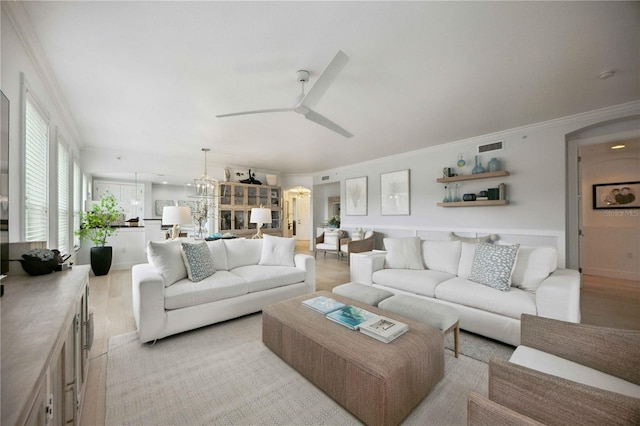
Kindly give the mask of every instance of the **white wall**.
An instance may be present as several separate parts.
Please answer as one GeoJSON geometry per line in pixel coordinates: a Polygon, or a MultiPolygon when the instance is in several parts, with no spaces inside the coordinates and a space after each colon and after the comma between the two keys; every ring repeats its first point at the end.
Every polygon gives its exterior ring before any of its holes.
{"type": "MultiPolygon", "coordinates": [[[[314,189],[323,183],[322,176],[330,176],[329,181],[342,183],[347,178],[368,176],[368,216],[343,216],[341,228],[362,227],[376,229],[394,230],[399,235],[415,235],[419,229],[449,230],[517,234],[558,235],[558,247],[561,252],[566,252],[567,148],[566,135],[591,125],[637,114],[639,103],[633,103],[605,109],[460,141],[314,174],[314,189]],[[505,149],[494,154],[481,156],[483,165],[494,155],[500,159],[503,167],[512,174],[508,177],[462,182],[462,192],[475,192],[496,186],[501,182],[507,183],[509,206],[446,208],[435,206],[443,197],[443,185],[436,182],[445,166],[454,167],[460,152],[468,163],[461,172],[469,175],[473,166],[473,157],[479,144],[494,142],[504,140],[505,149]],[[411,214],[407,216],[382,216],[380,212],[380,173],[410,169],[411,214]]],[[[341,183],[341,198],[345,200],[344,187],[341,183]]],[[[319,212],[322,207],[316,208],[316,200],[313,212],[319,212]]]]}

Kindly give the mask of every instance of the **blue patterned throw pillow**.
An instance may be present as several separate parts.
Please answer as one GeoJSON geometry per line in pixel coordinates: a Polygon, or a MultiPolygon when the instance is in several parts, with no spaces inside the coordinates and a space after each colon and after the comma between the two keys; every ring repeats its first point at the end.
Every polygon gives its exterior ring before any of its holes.
{"type": "Polygon", "coordinates": [[[511,283],[511,279],[519,249],[519,244],[511,245],[496,245],[483,242],[478,242],[473,260],[469,280],[503,291],[509,290],[511,283]]]}
{"type": "Polygon", "coordinates": [[[212,275],[215,271],[214,262],[206,242],[203,242],[197,243],[182,243],[182,255],[187,272],[189,280],[196,282],[200,281],[212,275]]]}

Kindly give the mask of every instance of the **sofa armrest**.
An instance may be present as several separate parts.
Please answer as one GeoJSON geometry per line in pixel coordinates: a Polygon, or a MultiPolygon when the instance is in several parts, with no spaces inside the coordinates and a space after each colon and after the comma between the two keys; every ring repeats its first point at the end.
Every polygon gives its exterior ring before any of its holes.
{"type": "Polygon", "coordinates": [[[369,251],[371,252],[355,253],[350,257],[350,281],[370,285],[372,284],[372,276],[374,272],[384,268],[384,261],[386,252],[380,251],[369,251]]]}
{"type": "Polygon", "coordinates": [[[640,385],[640,358],[638,354],[640,346],[640,331],[618,329],[566,322],[523,314],[521,321],[521,344],[574,362],[620,378],[627,381],[640,385]]]}
{"type": "Polygon", "coordinates": [[[543,424],[530,418],[494,402],[475,392],[471,392],[468,396],[467,424],[471,426],[494,426],[498,425],[523,426],[543,426],[543,424]]]}
{"type": "Polygon", "coordinates": [[[581,425],[605,425],[637,424],[640,420],[640,404],[638,399],[560,378],[502,360],[491,358],[489,364],[489,399],[523,415],[546,424],[581,425]]]}
{"type": "Polygon", "coordinates": [[[314,257],[309,255],[299,253],[294,255],[294,262],[296,267],[301,269],[305,271],[305,282],[309,288],[309,292],[316,292],[316,276],[315,261],[314,257]]]}
{"type": "Polygon", "coordinates": [[[557,269],[542,282],[536,291],[536,299],[537,313],[539,316],[577,323],[580,322],[580,275],[578,271],[567,269],[557,269]]]}
{"type": "Polygon", "coordinates": [[[141,264],[132,266],[132,296],[133,312],[137,328],[140,341],[144,343],[156,339],[165,326],[166,320],[166,316],[164,300],[165,290],[164,281],[161,275],[153,265],[149,264],[141,264]]]}

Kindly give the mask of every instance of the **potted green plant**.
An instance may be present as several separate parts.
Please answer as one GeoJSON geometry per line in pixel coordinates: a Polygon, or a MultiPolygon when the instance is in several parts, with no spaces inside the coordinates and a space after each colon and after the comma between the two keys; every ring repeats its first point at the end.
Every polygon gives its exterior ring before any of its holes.
{"type": "Polygon", "coordinates": [[[94,204],[91,210],[81,214],[81,220],[80,229],[76,231],[76,235],[82,240],[91,240],[95,246],[91,248],[90,257],[91,268],[96,276],[105,275],[108,273],[112,262],[112,246],[106,246],[107,238],[118,231],[111,225],[121,218],[122,210],[117,207],[117,202],[114,196],[107,192],[102,196],[99,204],[94,204]]]}
{"type": "Polygon", "coordinates": [[[328,226],[332,228],[339,228],[340,226],[340,217],[336,215],[334,216],[332,216],[327,222],[328,226]]]}

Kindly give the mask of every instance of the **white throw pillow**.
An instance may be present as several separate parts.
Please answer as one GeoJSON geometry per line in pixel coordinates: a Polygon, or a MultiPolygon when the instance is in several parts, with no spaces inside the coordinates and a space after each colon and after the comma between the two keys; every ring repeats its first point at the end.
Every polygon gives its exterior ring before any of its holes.
{"type": "Polygon", "coordinates": [[[205,241],[198,243],[192,243],[182,242],[182,255],[187,272],[189,280],[196,282],[200,281],[214,274],[216,272],[211,253],[205,241]]]}
{"type": "Polygon", "coordinates": [[[459,278],[469,279],[470,275],[476,248],[476,243],[461,242],[461,252],[460,261],[457,274],[459,278]]]}
{"type": "Polygon", "coordinates": [[[364,234],[363,239],[366,239],[372,237],[374,235],[374,231],[372,230],[366,230],[364,234]]]}
{"type": "Polygon", "coordinates": [[[222,240],[224,244],[227,257],[227,266],[230,271],[238,267],[252,265],[256,265],[260,262],[263,240],[261,239],[251,239],[240,238],[236,239],[224,239],[222,240]]]}
{"type": "Polygon", "coordinates": [[[167,287],[178,281],[187,277],[187,271],[182,257],[181,244],[181,239],[156,242],[150,240],[147,245],[147,254],[151,264],[159,271],[163,278],[165,287],[167,287]]]}
{"type": "Polygon", "coordinates": [[[295,266],[294,260],[295,242],[297,241],[293,238],[286,238],[273,236],[265,234],[263,240],[262,253],[259,265],[282,266],[295,266]]]}
{"type": "Polygon", "coordinates": [[[407,269],[420,270],[425,269],[420,252],[420,237],[409,237],[407,238],[384,238],[384,246],[386,251],[384,268],[393,269],[407,269]]]}
{"type": "Polygon", "coordinates": [[[341,235],[341,231],[339,230],[335,230],[337,231],[325,231],[324,236],[324,244],[327,244],[338,247],[338,241],[341,235]]]}
{"type": "Polygon", "coordinates": [[[510,286],[517,256],[518,256],[519,244],[513,245],[498,245],[482,242],[478,242],[476,248],[470,276],[470,280],[490,287],[499,290],[504,291],[508,290],[510,286]]]}
{"type": "Polygon", "coordinates": [[[555,247],[551,246],[540,246],[538,247],[520,246],[512,277],[512,285],[526,291],[535,292],[539,286],[551,273],[557,269],[557,251],[555,247]]]}
{"type": "Polygon", "coordinates": [[[351,240],[354,241],[358,241],[363,239],[364,232],[363,231],[361,228],[356,228],[352,233],[351,240]]]}
{"type": "Polygon", "coordinates": [[[446,272],[457,275],[460,261],[462,243],[459,241],[438,241],[424,240],[422,243],[422,252],[424,264],[425,264],[427,269],[437,271],[446,272]]]}
{"type": "Polygon", "coordinates": [[[207,244],[211,253],[216,270],[228,270],[227,254],[225,245],[222,239],[212,241],[208,241],[207,244]]]}

